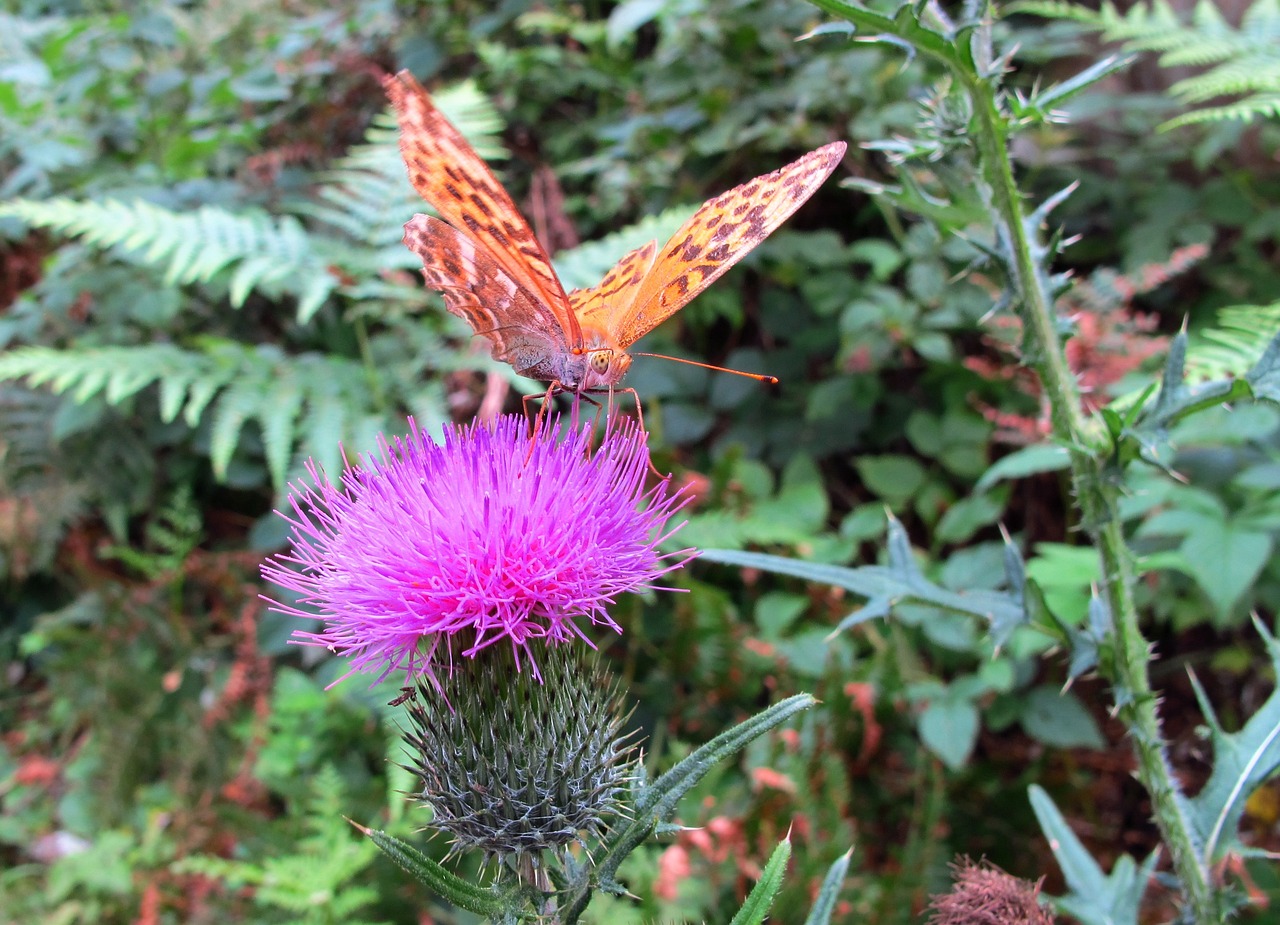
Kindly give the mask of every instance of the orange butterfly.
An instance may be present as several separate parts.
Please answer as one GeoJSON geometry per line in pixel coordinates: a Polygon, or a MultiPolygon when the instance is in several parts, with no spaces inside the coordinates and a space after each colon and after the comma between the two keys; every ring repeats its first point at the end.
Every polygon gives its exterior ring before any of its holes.
{"type": "Polygon", "coordinates": [[[566,293],[542,247],[502,186],[458,131],[437,111],[425,89],[405,70],[383,81],[401,123],[401,149],[414,188],[441,216],[415,215],[405,226],[405,244],[422,258],[426,285],[443,293],[446,308],[492,342],[494,358],[510,363],[518,373],[576,392],[615,386],[633,361],[625,349],[679,310],[761,242],[809,198],[837,166],[847,147],[842,141],[829,144],[772,173],[754,179],[706,202],[659,251],[655,240],[630,252],[593,288],[566,293]]]}

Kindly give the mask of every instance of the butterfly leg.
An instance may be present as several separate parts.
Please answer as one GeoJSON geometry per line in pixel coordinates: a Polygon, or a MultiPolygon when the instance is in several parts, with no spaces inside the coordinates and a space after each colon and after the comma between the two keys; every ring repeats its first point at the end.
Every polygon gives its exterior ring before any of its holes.
{"type": "MultiPolygon", "coordinates": [[[[615,390],[611,386],[608,390],[608,400],[609,409],[606,419],[606,429],[614,417],[614,402],[615,396],[625,393],[630,394],[635,402],[636,410],[637,424],[641,432],[648,436],[648,432],[645,427],[642,408],[638,393],[634,388],[627,388],[615,390]]],[[[649,470],[658,478],[664,481],[671,478],[671,473],[664,474],[657,470],[650,457],[648,464],[649,470]]]]}
{"type": "Polygon", "coordinates": [[[605,406],[584,391],[574,392],[573,415],[573,427],[578,427],[578,413],[581,401],[585,401],[597,408],[591,427],[591,438],[588,442],[587,455],[589,456],[594,448],[594,435],[598,427],[601,414],[605,411],[605,406]]]}
{"type": "MultiPolygon", "coordinates": [[[[638,427],[647,437],[649,433],[645,426],[644,422],[642,405],[637,391],[633,388],[618,389],[619,393],[629,393],[632,397],[635,403],[638,427]]],[[[650,470],[655,476],[664,481],[670,479],[672,475],[671,473],[663,474],[655,468],[651,456],[648,465],[650,470]]]]}
{"type": "Polygon", "coordinates": [[[536,439],[544,419],[548,414],[548,408],[553,398],[556,394],[565,390],[562,384],[558,381],[553,381],[546,392],[540,395],[536,394],[526,395],[522,397],[522,406],[526,419],[530,421],[531,426],[530,433],[531,443],[536,439]],[[536,415],[530,415],[530,403],[541,399],[542,403],[536,415]]]}

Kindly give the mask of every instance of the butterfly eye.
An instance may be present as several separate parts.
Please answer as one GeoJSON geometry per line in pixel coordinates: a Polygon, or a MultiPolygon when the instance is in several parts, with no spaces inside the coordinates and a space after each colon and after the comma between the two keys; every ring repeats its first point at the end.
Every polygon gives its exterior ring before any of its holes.
{"type": "Polygon", "coordinates": [[[613,351],[609,350],[601,350],[592,352],[589,358],[589,363],[593,370],[599,374],[603,374],[608,371],[613,355],[613,351]]]}

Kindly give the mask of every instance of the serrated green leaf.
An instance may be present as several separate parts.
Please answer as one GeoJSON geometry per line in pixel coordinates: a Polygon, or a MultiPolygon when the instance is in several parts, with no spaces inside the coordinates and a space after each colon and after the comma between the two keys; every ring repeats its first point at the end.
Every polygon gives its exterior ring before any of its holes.
{"type": "Polygon", "coordinates": [[[503,914],[507,907],[499,896],[455,875],[405,842],[385,832],[373,830],[364,830],[373,842],[398,866],[432,891],[460,908],[477,914],[495,918],[503,914]]]}
{"type": "Polygon", "coordinates": [[[714,765],[739,751],[756,738],[789,719],[794,715],[815,705],[816,701],[809,694],[798,694],[778,703],[727,730],[701,746],[645,788],[637,801],[636,816],[651,815],[659,819],[669,819],[679,801],[714,765]]]}
{"type": "MultiPolygon", "coordinates": [[[[1280,769],[1280,688],[1276,689],[1237,733],[1226,733],[1197,679],[1193,676],[1193,686],[1202,711],[1210,728],[1210,739],[1213,745],[1213,769],[1208,780],[1199,793],[1185,801],[1190,811],[1190,821],[1203,847],[1204,864],[1218,864],[1231,853],[1245,851],[1238,838],[1238,828],[1247,800],[1252,792],[1280,769]]],[[[1280,645],[1263,624],[1255,617],[1254,624],[1267,649],[1273,672],[1280,677],[1280,645]]]]}
{"type": "Polygon", "coordinates": [[[789,837],[780,843],[772,854],[761,875],[741,907],[731,921],[731,925],[761,925],[766,917],[782,881],[791,852],[791,845],[789,837]]]}
{"type": "Polygon", "coordinates": [[[210,461],[214,474],[220,479],[225,478],[231,459],[238,444],[241,431],[245,423],[254,416],[260,404],[261,383],[255,382],[251,384],[241,380],[222,392],[214,408],[210,437],[210,461]]]}
{"type": "Polygon", "coordinates": [[[877,41],[916,49],[940,60],[967,75],[974,74],[971,57],[964,53],[959,45],[921,23],[912,4],[905,3],[900,6],[893,19],[863,7],[838,0],[809,0],[816,6],[829,14],[843,18],[857,27],[859,37],[866,41],[877,41]]]}
{"type": "Polygon", "coordinates": [[[853,853],[852,848],[830,866],[804,925],[828,925],[834,912],[853,853]]]}
{"type": "Polygon", "coordinates": [[[1069,826],[1046,791],[1037,785],[1032,785],[1027,792],[1037,819],[1063,874],[1070,892],[1054,901],[1059,910],[1076,918],[1084,925],[1138,925],[1138,912],[1141,899],[1154,871],[1159,852],[1153,852],[1140,867],[1127,855],[1120,856],[1109,875],[1105,874],[1069,826]]]}
{"type": "MultiPolygon", "coordinates": [[[[762,553],[728,550],[703,550],[703,560],[789,575],[810,581],[844,588],[867,599],[878,615],[886,605],[905,603],[928,604],[948,611],[980,617],[993,626],[1016,626],[1026,622],[1026,614],[1019,599],[1008,594],[979,590],[962,594],[944,589],[925,580],[914,563],[909,542],[900,523],[891,517],[888,534],[889,564],[885,566],[866,566],[855,568],[804,561],[762,553]]],[[[836,633],[866,618],[856,611],[841,622],[836,633]]]]}
{"type": "Polygon", "coordinates": [[[1053,106],[1058,106],[1102,80],[1128,67],[1136,58],[1131,57],[1110,56],[1095,63],[1067,80],[1050,86],[1031,98],[1031,105],[1041,112],[1047,115],[1053,106]]]}
{"type": "MultiPolygon", "coordinates": [[[[635,796],[632,820],[614,828],[605,844],[596,853],[594,876],[600,882],[612,881],[620,864],[633,850],[649,837],[660,823],[670,820],[679,802],[719,761],[740,751],[750,742],[816,703],[811,695],[801,694],[790,697],[716,736],[680,761],[651,784],[639,787],[635,796]]],[[[589,879],[585,878],[565,892],[563,908],[565,922],[576,922],[589,901],[592,889],[589,879]]]]}
{"type": "Polygon", "coordinates": [[[299,387],[293,369],[287,367],[278,367],[270,401],[261,404],[257,416],[262,430],[264,449],[273,485],[278,489],[284,485],[294,444],[295,431],[294,426],[303,404],[303,394],[299,387]]]}

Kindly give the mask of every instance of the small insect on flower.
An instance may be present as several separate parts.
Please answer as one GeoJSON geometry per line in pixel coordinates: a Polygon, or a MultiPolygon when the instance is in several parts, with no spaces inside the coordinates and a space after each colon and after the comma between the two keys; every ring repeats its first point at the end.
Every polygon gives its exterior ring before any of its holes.
{"type": "Polygon", "coordinates": [[[307,466],[312,483],[291,486],[291,549],[264,562],[263,577],[300,595],[295,604],[271,602],[281,612],[324,622],[321,631],[294,631],[297,642],[323,646],[352,660],[349,672],[376,671],[378,681],[396,671],[433,674],[436,662],[454,650],[465,658],[506,639],[520,664],[527,661],[537,676],[536,639],[551,645],[585,637],[582,621],[621,631],[606,610],[620,593],[659,589],[657,580],[695,556],[692,548],[665,554],[658,548],[682,523],[668,529],[668,520],[691,499],[663,482],[647,491],[644,484],[649,458],[645,434],[630,422],[616,421],[593,452],[589,427],[568,427],[558,420],[543,428],[531,446],[525,418],[509,414],[491,425],[450,426],[438,444],[412,422],[409,435],[379,442],[379,454],[363,457],[334,484],[312,463],[307,466]]]}

